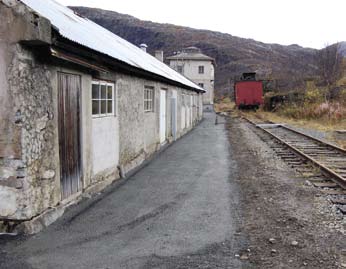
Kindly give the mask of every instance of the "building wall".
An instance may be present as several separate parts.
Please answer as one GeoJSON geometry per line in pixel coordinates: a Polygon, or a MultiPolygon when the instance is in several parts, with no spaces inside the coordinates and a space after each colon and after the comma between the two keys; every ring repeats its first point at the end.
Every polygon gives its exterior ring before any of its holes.
{"type": "Polygon", "coordinates": [[[213,104],[214,96],[214,67],[211,61],[209,60],[170,60],[170,65],[173,69],[178,70],[178,66],[183,66],[183,72],[182,74],[197,84],[203,83],[203,88],[207,91],[203,96],[203,104],[213,104]],[[200,75],[198,71],[199,66],[204,66],[204,73],[200,75]]]}
{"type": "Polygon", "coordinates": [[[30,13],[21,5],[17,9],[7,7],[0,0],[0,15],[9,23],[0,25],[0,190],[0,219],[21,220],[28,220],[65,201],[61,201],[58,114],[58,72],[80,75],[82,88],[80,98],[81,104],[81,133],[82,191],[76,195],[92,190],[98,186],[103,186],[120,177],[120,168],[126,173],[139,165],[161,147],[159,133],[160,89],[166,90],[166,131],[168,144],[174,140],[172,130],[172,111],[171,98],[176,96],[176,106],[177,138],[189,131],[202,117],[201,95],[197,93],[162,83],[119,73],[92,74],[78,67],[54,65],[42,62],[36,54],[41,50],[17,43],[24,38],[28,40],[32,39],[49,42],[50,31],[44,35],[42,31],[49,28],[44,20],[32,25],[33,29],[28,29],[28,15],[31,21],[30,13]],[[114,82],[116,95],[116,115],[102,118],[92,118],[92,81],[96,79],[114,82]],[[154,86],[155,99],[153,112],[144,112],[144,86],[154,86]],[[181,128],[183,95],[189,100],[184,107],[186,111],[192,111],[183,118],[191,123],[188,127],[181,128]],[[17,26],[19,35],[11,37],[11,33],[17,26]],[[198,99],[197,103],[190,102],[192,98],[198,99]],[[26,34],[31,31],[31,37],[26,34]]]}
{"type": "MultiPolygon", "coordinates": [[[[118,92],[119,102],[120,139],[120,165],[123,166],[125,172],[129,171],[141,163],[153,153],[160,148],[160,121],[159,117],[160,107],[160,90],[166,90],[166,133],[168,142],[173,141],[172,126],[172,109],[171,100],[175,92],[177,96],[177,115],[176,119],[177,123],[177,138],[185,134],[188,130],[181,127],[181,106],[182,94],[194,95],[197,96],[196,93],[162,83],[133,77],[125,75],[118,75],[116,87],[118,92]],[[154,93],[155,99],[153,112],[144,112],[143,92],[146,85],[154,88],[154,93]]],[[[199,119],[195,118],[195,123],[201,119],[202,114],[199,114],[199,119]]]]}
{"type": "Polygon", "coordinates": [[[57,175],[57,154],[54,149],[57,145],[56,123],[53,106],[54,100],[53,86],[51,82],[52,75],[50,67],[39,63],[31,52],[18,44],[19,40],[34,40],[38,43],[50,43],[50,25],[45,19],[36,17],[16,1],[9,1],[5,4],[0,0],[0,16],[3,20],[0,27],[0,116],[0,218],[17,219],[26,219],[30,218],[50,205],[58,202],[58,199],[51,190],[58,187],[54,180],[57,175]]]}

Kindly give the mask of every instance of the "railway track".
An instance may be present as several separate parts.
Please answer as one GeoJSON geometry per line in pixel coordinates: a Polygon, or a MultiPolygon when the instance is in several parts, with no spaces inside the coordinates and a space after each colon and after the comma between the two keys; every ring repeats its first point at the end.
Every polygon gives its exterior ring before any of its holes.
{"type": "Polygon", "coordinates": [[[293,168],[302,174],[314,186],[321,189],[323,193],[329,196],[330,201],[335,204],[336,208],[344,214],[346,214],[346,150],[343,149],[300,132],[281,124],[274,124],[270,122],[255,122],[244,117],[251,125],[256,134],[273,149],[276,154],[293,168]]]}

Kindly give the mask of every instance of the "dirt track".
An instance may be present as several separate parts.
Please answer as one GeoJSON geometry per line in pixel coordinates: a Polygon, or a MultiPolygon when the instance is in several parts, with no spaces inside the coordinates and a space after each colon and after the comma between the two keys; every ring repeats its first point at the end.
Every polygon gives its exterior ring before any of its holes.
{"type": "Polygon", "coordinates": [[[345,219],[337,215],[331,209],[329,201],[313,187],[306,184],[306,179],[300,177],[289,167],[273,154],[273,151],[252,132],[248,124],[237,118],[230,118],[228,124],[229,138],[233,154],[237,154],[236,161],[240,171],[238,182],[242,191],[241,198],[243,222],[242,229],[237,232],[247,235],[249,246],[240,253],[240,258],[249,262],[244,268],[258,268],[346,268],[346,248],[345,219]]]}

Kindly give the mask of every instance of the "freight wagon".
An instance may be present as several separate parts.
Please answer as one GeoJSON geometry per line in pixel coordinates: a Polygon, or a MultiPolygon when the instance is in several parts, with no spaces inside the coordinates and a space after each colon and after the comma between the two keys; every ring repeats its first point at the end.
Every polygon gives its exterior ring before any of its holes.
{"type": "Polygon", "coordinates": [[[256,73],[243,73],[241,79],[235,82],[234,87],[234,93],[236,106],[241,109],[242,108],[252,108],[256,109],[263,104],[263,86],[262,81],[256,80],[256,73]]]}

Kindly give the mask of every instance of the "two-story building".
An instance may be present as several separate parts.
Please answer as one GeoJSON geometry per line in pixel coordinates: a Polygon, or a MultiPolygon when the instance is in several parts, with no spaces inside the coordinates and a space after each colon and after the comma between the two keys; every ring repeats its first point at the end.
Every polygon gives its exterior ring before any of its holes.
{"type": "Polygon", "coordinates": [[[201,87],[207,91],[203,96],[203,104],[206,109],[212,109],[214,101],[214,67],[215,63],[214,59],[202,53],[200,49],[195,47],[190,47],[183,49],[180,53],[166,58],[169,62],[170,67],[191,80],[197,84],[201,87]]]}

